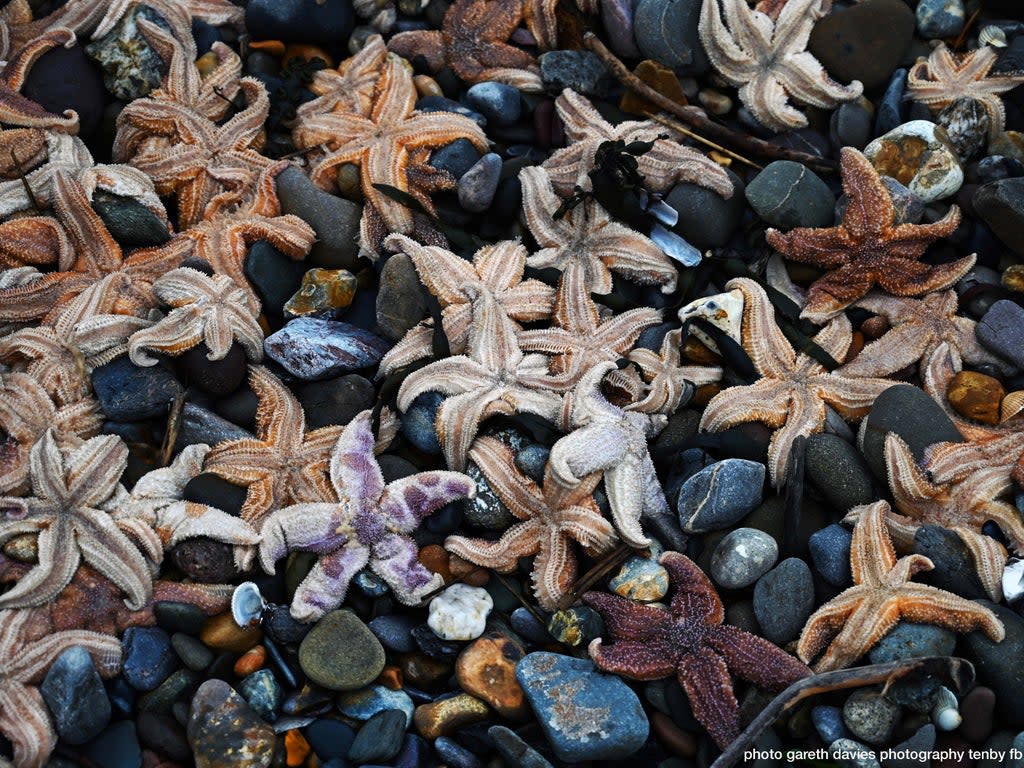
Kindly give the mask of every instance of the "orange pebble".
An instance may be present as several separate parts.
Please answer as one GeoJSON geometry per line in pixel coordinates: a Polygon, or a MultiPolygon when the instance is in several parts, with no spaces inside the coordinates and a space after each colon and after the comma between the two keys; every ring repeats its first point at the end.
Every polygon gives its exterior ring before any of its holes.
{"type": "Polygon", "coordinates": [[[264,52],[276,58],[282,56],[286,49],[284,43],[276,40],[265,40],[261,41],[252,41],[248,44],[250,49],[264,52]]]}
{"type": "Polygon", "coordinates": [[[287,765],[291,768],[297,768],[303,765],[311,752],[311,747],[309,743],[299,730],[294,729],[286,731],[284,740],[285,744],[287,759],[287,765]]]}
{"type": "Polygon", "coordinates": [[[239,677],[244,677],[260,669],[265,665],[267,653],[265,647],[261,645],[257,645],[244,653],[236,662],[234,666],[234,674],[239,677]]]}
{"type": "Polygon", "coordinates": [[[450,569],[448,553],[440,545],[432,544],[421,548],[418,557],[419,562],[429,570],[442,576],[446,584],[452,583],[452,573],[450,569]]]}
{"type": "Polygon", "coordinates": [[[282,60],[285,64],[293,58],[299,58],[305,61],[311,61],[315,58],[318,58],[325,62],[327,68],[334,68],[334,60],[327,52],[317,46],[306,44],[291,44],[284,48],[282,60]]]}
{"type": "Polygon", "coordinates": [[[403,687],[404,681],[403,673],[399,667],[392,665],[387,665],[383,670],[377,679],[378,683],[392,690],[399,690],[403,687]]]}

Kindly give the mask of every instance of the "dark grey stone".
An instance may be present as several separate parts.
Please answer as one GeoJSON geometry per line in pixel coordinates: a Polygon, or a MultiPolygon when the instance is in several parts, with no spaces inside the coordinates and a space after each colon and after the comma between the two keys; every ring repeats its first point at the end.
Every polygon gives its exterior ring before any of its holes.
{"type": "Polygon", "coordinates": [[[253,434],[241,428],[211,411],[195,403],[187,402],[183,405],[178,438],[175,449],[180,450],[189,445],[200,443],[212,445],[222,441],[253,438],[253,434]]]}
{"type": "Polygon", "coordinates": [[[405,253],[397,253],[388,257],[381,272],[375,308],[377,327],[382,336],[393,341],[398,341],[426,316],[427,306],[424,290],[412,260],[405,253]]]}
{"type": "Polygon", "coordinates": [[[871,663],[878,664],[909,658],[953,655],[957,637],[952,631],[935,625],[921,624],[901,620],[894,629],[884,636],[869,652],[868,657],[871,663]]]}
{"type": "Polygon", "coordinates": [[[122,673],[132,687],[140,691],[150,691],[155,689],[178,668],[178,659],[172,648],[169,635],[163,630],[156,627],[131,627],[124,631],[122,673]]]}
{"type": "Polygon", "coordinates": [[[449,171],[457,180],[480,159],[481,155],[472,142],[465,138],[460,138],[434,151],[430,157],[430,164],[438,170],[449,171]]]}
{"type": "Polygon", "coordinates": [[[850,560],[852,539],[852,534],[849,529],[837,524],[833,524],[810,535],[808,543],[810,555],[815,568],[827,582],[837,587],[850,586],[852,580],[850,560]]]}
{"type": "Polygon", "coordinates": [[[1017,177],[999,180],[987,183],[978,188],[973,197],[973,206],[978,215],[983,219],[1002,242],[1019,256],[1024,255],[1024,178],[1017,177]]]}
{"type": "Polygon", "coordinates": [[[676,184],[664,199],[679,215],[675,228],[689,243],[699,249],[706,249],[725,245],[737,231],[746,208],[743,183],[735,173],[726,169],[733,184],[733,195],[729,198],[723,198],[715,192],[697,184],[687,182],[676,184]]]}
{"type": "Polygon", "coordinates": [[[552,768],[551,764],[543,756],[530,746],[511,730],[504,726],[496,725],[488,728],[488,734],[491,738],[495,748],[508,765],[514,765],[520,768],[552,768]]]}
{"type": "Polygon", "coordinates": [[[385,763],[396,757],[401,750],[407,723],[406,713],[401,710],[391,709],[380,712],[369,719],[357,733],[347,756],[351,762],[358,765],[377,761],[385,763]]]}
{"type": "Polygon", "coordinates": [[[375,396],[373,384],[366,378],[357,374],[348,374],[331,379],[303,384],[295,388],[295,395],[304,409],[307,430],[312,430],[331,425],[347,425],[359,412],[373,407],[375,396]]]}
{"type": "Polygon", "coordinates": [[[348,269],[355,272],[358,268],[359,228],[362,212],[362,206],[340,197],[321,191],[298,167],[290,166],[277,176],[276,183],[283,213],[297,215],[309,224],[316,233],[317,239],[307,259],[307,266],[316,266],[333,269],[348,269]]]}
{"type": "Polygon", "coordinates": [[[821,433],[812,435],[807,439],[805,455],[805,473],[811,482],[839,512],[845,513],[852,507],[873,502],[877,498],[870,469],[857,449],[847,441],[835,435],[821,433]]]}
{"type": "Polygon", "coordinates": [[[245,25],[248,32],[256,40],[280,40],[286,42],[335,45],[347,39],[353,28],[355,21],[351,0],[319,0],[313,3],[306,0],[250,0],[246,6],[245,25]]]}
{"type": "Polygon", "coordinates": [[[612,81],[611,76],[597,56],[589,51],[557,50],[542,54],[539,58],[540,72],[542,80],[546,88],[556,93],[566,88],[570,88],[584,95],[602,97],[606,96],[612,81]]]}
{"type": "Polygon", "coordinates": [[[495,153],[491,152],[482,156],[458,181],[457,192],[460,205],[467,211],[474,213],[482,213],[488,209],[494,197],[500,178],[502,163],[500,156],[495,153]]]}
{"type": "Polygon", "coordinates": [[[916,8],[915,14],[918,31],[921,37],[931,39],[956,37],[960,33],[965,21],[965,10],[962,0],[920,0],[916,8]]]}
{"type": "Polygon", "coordinates": [[[788,558],[760,578],[755,586],[753,600],[754,612],[765,638],[777,644],[782,645],[796,639],[815,607],[814,586],[810,569],[804,561],[798,558],[788,558]]]}
{"type": "Polygon", "coordinates": [[[97,189],[94,194],[91,207],[101,218],[108,231],[121,246],[127,248],[154,246],[167,242],[171,237],[164,222],[154,213],[136,200],[97,189]]]}
{"type": "Polygon", "coordinates": [[[138,367],[133,364],[125,355],[95,369],[92,373],[91,381],[102,412],[109,420],[128,422],[160,417],[166,414],[171,402],[183,391],[181,385],[164,365],[159,364],[149,367],[138,367]]]}
{"type": "Polygon", "coordinates": [[[761,503],[763,484],[766,470],[763,464],[742,459],[726,459],[704,468],[685,481],[679,491],[677,502],[680,524],[684,531],[690,533],[699,533],[727,528],[742,519],[761,503]]]}
{"type": "Polygon", "coordinates": [[[285,304],[300,288],[307,266],[304,262],[293,260],[265,240],[258,240],[251,245],[244,261],[243,268],[244,274],[259,297],[265,311],[277,316],[282,315],[285,304]]]}
{"type": "Polygon", "coordinates": [[[1019,369],[1024,371],[1024,309],[1017,303],[1007,300],[1001,300],[994,303],[976,327],[976,337],[989,350],[1012,363],[1019,369]]]}
{"type": "Polygon", "coordinates": [[[825,182],[806,166],[792,161],[780,160],[768,164],[745,188],[746,199],[761,218],[771,226],[784,230],[800,227],[827,227],[833,223],[834,197],[825,182]]]}
{"type": "Polygon", "coordinates": [[[56,730],[61,739],[71,745],[82,745],[101,732],[109,723],[112,712],[110,701],[89,652],[81,646],[72,646],[60,654],[51,666],[39,687],[40,692],[53,718],[56,730]]]}
{"type": "Polygon", "coordinates": [[[488,124],[497,127],[511,126],[519,120],[521,112],[521,100],[519,91],[515,88],[506,84],[488,81],[475,84],[469,88],[466,94],[466,100],[471,107],[482,114],[488,120],[488,124]]]}

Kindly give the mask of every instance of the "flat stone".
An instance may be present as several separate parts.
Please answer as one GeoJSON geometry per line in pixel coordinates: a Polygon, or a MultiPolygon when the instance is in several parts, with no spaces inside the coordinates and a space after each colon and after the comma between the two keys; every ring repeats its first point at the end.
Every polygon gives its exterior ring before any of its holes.
{"type": "Polygon", "coordinates": [[[487,617],[493,607],[493,600],[485,589],[458,583],[451,585],[429,602],[428,626],[439,637],[445,640],[471,640],[480,636],[485,629],[487,617]]]}
{"type": "Polygon", "coordinates": [[[500,179],[502,164],[501,156],[492,152],[484,155],[467,171],[460,178],[457,185],[457,193],[459,202],[463,209],[472,213],[482,213],[488,209],[495,195],[500,179]]]}
{"type": "Polygon", "coordinates": [[[403,738],[407,725],[407,719],[404,711],[393,709],[381,711],[369,719],[357,733],[347,756],[348,760],[357,765],[376,762],[387,763],[399,754],[402,748],[403,738]]]}
{"type": "MultiPolygon", "coordinates": [[[[354,272],[359,267],[358,254],[359,226],[362,214],[362,206],[340,197],[321,191],[297,166],[289,166],[275,178],[283,214],[294,214],[311,226],[316,234],[317,239],[307,258],[308,265],[334,269],[347,269],[354,272]]],[[[273,4],[277,0],[266,0],[273,4]]]]}
{"type": "Polygon", "coordinates": [[[38,689],[52,716],[55,728],[62,741],[75,746],[84,744],[101,732],[110,722],[112,708],[101,678],[88,651],[80,646],[72,646],[60,654],[54,661],[38,689]]]}
{"type": "Polygon", "coordinates": [[[275,736],[273,728],[258,716],[238,693],[222,680],[211,679],[201,685],[192,700],[186,733],[198,768],[269,768],[273,759],[275,736]]]}
{"type": "Polygon", "coordinates": [[[134,366],[127,356],[122,356],[93,370],[91,380],[100,408],[106,417],[113,421],[131,422],[160,417],[166,414],[171,403],[182,391],[181,385],[170,370],[160,364],[149,367],[134,366]]]}
{"type": "Polygon", "coordinates": [[[766,470],[763,464],[743,459],[726,459],[704,468],[685,481],[679,491],[677,503],[680,524],[684,531],[690,533],[701,533],[730,527],[748,514],[761,503],[763,486],[766,470]]]}
{"type": "Polygon", "coordinates": [[[299,663],[306,675],[315,683],[330,690],[343,691],[355,690],[370,684],[384,668],[385,658],[383,647],[366,625],[353,612],[346,610],[334,610],[322,617],[303,640],[299,648],[299,663]]]}
{"type": "Polygon", "coordinates": [[[386,710],[399,710],[406,713],[408,725],[412,724],[415,708],[414,704],[410,696],[402,690],[394,690],[381,685],[374,684],[360,689],[339,694],[337,700],[338,711],[345,716],[356,720],[365,721],[386,710]]]}
{"type": "Polygon", "coordinates": [[[293,375],[307,381],[322,379],[376,365],[391,346],[389,342],[363,329],[345,322],[302,317],[291,321],[283,328],[265,339],[264,348],[267,355],[293,375]]]}
{"type": "Polygon", "coordinates": [[[724,198],[712,190],[694,183],[684,182],[675,185],[665,198],[665,202],[675,210],[679,217],[674,229],[699,250],[723,246],[737,233],[745,208],[745,186],[742,181],[733,171],[725,169],[733,185],[732,197],[724,198]]]}
{"type": "Polygon", "coordinates": [[[486,719],[491,712],[484,702],[468,694],[462,693],[451,697],[416,707],[414,718],[415,727],[422,737],[429,740],[452,733],[466,726],[486,719]]]}
{"type": "Polygon", "coordinates": [[[825,182],[806,166],[792,161],[780,160],[768,164],[745,188],[746,199],[761,219],[770,225],[783,231],[799,227],[827,227],[833,223],[834,197],[825,182]]]}
{"type": "Polygon", "coordinates": [[[812,534],[809,539],[809,550],[812,561],[816,569],[829,584],[838,587],[850,586],[852,581],[850,560],[852,541],[852,534],[850,530],[838,524],[833,524],[812,534]]]}
{"type": "Polygon", "coordinates": [[[355,20],[351,0],[322,0],[312,3],[301,0],[250,0],[246,7],[245,24],[247,31],[255,40],[276,40],[312,44],[336,44],[347,39],[352,30],[355,20]]]}
{"type": "Polygon", "coordinates": [[[915,25],[914,13],[900,0],[866,0],[859,4],[824,15],[813,27],[808,44],[808,51],[819,60],[833,79],[843,83],[858,79],[867,90],[887,83],[892,72],[901,61],[911,41],[915,25]]]}
{"type": "Polygon", "coordinates": [[[623,597],[643,602],[651,602],[659,600],[667,593],[669,585],[668,571],[653,558],[634,556],[625,561],[618,572],[609,582],[609,590],[623,597]]]}

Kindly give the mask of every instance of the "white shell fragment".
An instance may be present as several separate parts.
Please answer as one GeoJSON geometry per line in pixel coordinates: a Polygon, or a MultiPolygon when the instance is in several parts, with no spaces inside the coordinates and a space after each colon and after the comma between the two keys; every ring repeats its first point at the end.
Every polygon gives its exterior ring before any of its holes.
{"type": "Polygon", "coordinates": [[[251,582],[243,582],[233,591],[231,604],[232,616],[238,626],[245,627],[258,623],[263,613],[268,606],[255,583],[251,582]]]}
{"type": "MultiPolygon", "coordinates": [[[[737,289],[731,291],[697,299],[682,307],[678,313],[678,317],[684,324],[689,320],[701,318],[721,329],[734,340],[740,342],[744,300],[742,292],[737,289]]],[[[715,353],[719,349],[710,336],[696,327],[691,327],[690,332],[715,353]]]]}

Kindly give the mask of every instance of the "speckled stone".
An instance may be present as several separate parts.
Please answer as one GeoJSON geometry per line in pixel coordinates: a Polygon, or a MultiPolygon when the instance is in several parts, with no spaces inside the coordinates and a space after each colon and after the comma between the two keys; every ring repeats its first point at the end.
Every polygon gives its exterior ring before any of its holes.
{"type": "Polygon", "coordinates": [[[813,578],[807,564],[799,558],[788,558],[760,578],[755,585],[753,603],[756,616],[764,637],[778,644],[784,644],[797,638],[807,619],[813,611],[815,606],[813,578]]]}
{"type": "Polygon", "coordinates": [[[272,727],[260,719],[239,694],[222,680],[211,679],[201,685],[192,700],[187,730],[187,735],[198,768],[269,768],[273,758],[275,735],[272,727]]]}
{"type": "Polygon", "coordinates": [[[456,663],[456,678],[464,691],[484,701],[503,717],[522,721],[528,712],[523,691],[515,676],[516,664],[525,654],[525,649],[517,642],[507,637],[495,634],[482,637],[473,642],[460,654],[456,663]]]}
{"type": "Polygon", "coordinates": [[[421,736],[429,740],[452,733],[463,727],[486,719],[491,712],[484,702],[468,694],[462,693],[446,699],[442,699],[416,707],[414,718],[415,727],[421,736]]]}
{"type": "Polygon", "coordinates": [[[853,692],[847,699],[843,707],[843,719],[845,724],[855,738],[874,745],[881,745],[889,740],[899,721],[901,713],[900,707],[887,700],[878,690],[868,689],[860,689],[853,692]]]}
{"type": "Polygon", "coordinates": [[[864,150],[864,154],[880,174],[894,178],[904,185],[926,203],[947,198],[955,194],[963,184],[964,174],[957,152],[944,128],[928,121],[914,120],[903,124],[868,144],[864,150]]]}
{"type": "Polygon", "coordinates": [[[739,528],[728,533],[717,545],[712,555],[710,573],[715,582],[721,587],[727,589],[741,589],[754,583],[775,564],[778,556],[778,546],[775,539],[762,531],[751,528],[739,528]]]}
{"type": "Polygon", "coordinates": [[[654,559],[644,557],[634,556],[625,561],[618,572],[608,583],[609,590],[623,597],[643,602],[651,602],[659,600],[667,593],[669,585],[668,571],[654,559]]]}
{"type": "Polygon", "coordinates": [[[264,342],[264,352],[294,376],[307,381],[329,378],[356,370],[376,365],[391,346],[389,342],[363,329],[345,322],[302,317],[290,321],[285,327],[266,338],[264,342]]]}
{"type": "Polygon", "coordinates": [[[339,694],[337,700],[338,711],[345,716],[358,720],[367,720],[382,711],[390,709],[405,711],[408,722],[411,726],[415,708],[413,701],[408,694],[401,690],[393,690],[382,685],[371,685],[364,688],[339,694]]]}
{"type": "Polygon", "coordinates": [[[383,670],[385,663],[384,650],[379,641],[361,620],[349,610],[336,610],[325,615],[304,638],[299,648],[299,663],[306,675],[315,683],[331,690],[346,691],[359,689],[371,683],[383,670]]]}
{"type": "Polygon", "coordinates": [[[586,647],[590,641],[604,634],[604,624],[603,619],[599,613],[590,607],[582,605],[577,605],[564,610],[555,611],[549,619],[547,628],[550,635],[558,641],[572,647],[586,647]]]}

